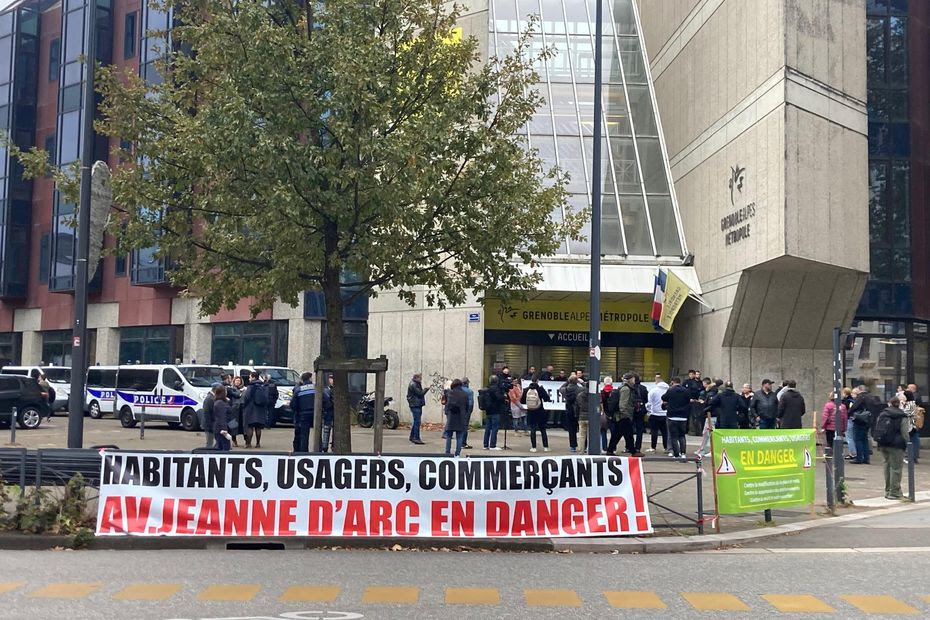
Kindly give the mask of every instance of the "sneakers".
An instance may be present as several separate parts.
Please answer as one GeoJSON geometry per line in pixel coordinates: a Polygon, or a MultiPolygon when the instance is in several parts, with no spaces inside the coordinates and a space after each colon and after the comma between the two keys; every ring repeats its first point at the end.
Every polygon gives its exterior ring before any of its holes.
{"type": "Polygon", "coordinates": [[[570,453],[574,454],[578,452],[577,448],[570,448],[570,453]]]}
{"type": "Polygon", "coordinates": [[[647,453],[653,453],[657,451],[653,448],[650,448],[645,451],[647,453]]]}
{"type": "Polygon", "coordinates": [[[462,449],[472,449],[474,448],[470,445],[464,444],[462,447],[462,449]]]}
{"type": "Polygon", "coordinates": [[[537,448],[533,447],[531,447],[530,450],[531,453],[535,453],[537,452],[537,448]]]}
{"type": "Polygon", "coordinates": [[[550,450],[548,447],[545,447],[544,446],[543,451],[547,453],[551,451],[550,450]]]}
{"type": "Polygon", "coordinates": [[[487,446],[483,446],[483,450],[488,450],[491,449],[487,446]]]}
{"type": "Polygon", "coordinates": [[[492,448],[488,448],[492,451],[502,451],[503,448],[499,447],[490,447],[492,448]]]}
{"type": "Polygon", "coordinates": [[[674,452],[670,450],[667,454],[669,457],[678,458],[674,453],[674,452]]]}

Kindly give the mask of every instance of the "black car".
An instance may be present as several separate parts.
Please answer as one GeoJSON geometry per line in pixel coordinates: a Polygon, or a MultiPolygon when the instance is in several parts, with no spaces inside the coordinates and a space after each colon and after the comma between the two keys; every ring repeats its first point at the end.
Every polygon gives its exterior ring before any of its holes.
{"type": "Polygon", "coordinates": [[[7,427],[12,421],[13,409],[16,408],[16,421],[21,428],[28,429],[38,428],[43,418],[49,416],[49,404],[42,394],[39,386],[34,378],[17,375],[0,374],[0,426],[7,427]]]}

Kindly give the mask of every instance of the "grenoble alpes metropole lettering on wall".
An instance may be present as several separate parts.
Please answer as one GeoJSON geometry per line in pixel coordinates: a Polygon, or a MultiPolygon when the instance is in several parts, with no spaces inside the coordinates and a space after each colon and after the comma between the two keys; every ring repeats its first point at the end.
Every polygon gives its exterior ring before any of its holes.
{"type": "Polygon", "coordinates": [[[640,459],[615,457],[470,458],[466,459],[410,457],[240,455],[108,452],[103,454],[97,526],[97,535],[176,536],[203,536],[450,537],[454,538],[515,537],[567,537],[609,535],[638,535],[652,532],[640,459]]]}

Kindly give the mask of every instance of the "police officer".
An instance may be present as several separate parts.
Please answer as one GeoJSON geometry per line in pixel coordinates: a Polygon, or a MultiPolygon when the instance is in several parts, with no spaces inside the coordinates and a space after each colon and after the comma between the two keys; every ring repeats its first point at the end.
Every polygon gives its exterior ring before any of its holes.
{"type": "Polygon", "coordinates": [[[300,384],[294,391],[290,403],[294,418],[294,429],[293,452],[298,453],[309,451],[309,435],[313,425],[315,392],[311,372],[306,372],[301,375],[300,384]]]}

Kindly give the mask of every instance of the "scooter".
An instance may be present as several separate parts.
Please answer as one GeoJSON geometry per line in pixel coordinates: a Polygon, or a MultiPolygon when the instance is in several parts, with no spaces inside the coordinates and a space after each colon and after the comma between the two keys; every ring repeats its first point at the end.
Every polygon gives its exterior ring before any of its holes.
{"type": "MultiPolygon", "coordinates": [[[[369,392],[362,397],[357,406],[357,421],[359,426],[363,428],[369,428],[373,426],[374,420],[374,392],[369,392]]],[[[393,430],[399,427],[399,415],[395,410],[388,408],[393,399],[392,397],[387,397],[384,401],[383,423],[385,428],[393,430]]]]}

